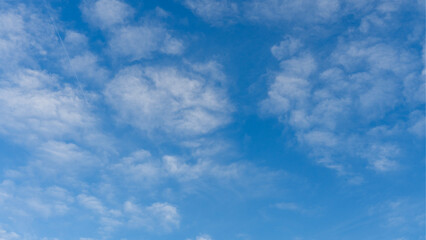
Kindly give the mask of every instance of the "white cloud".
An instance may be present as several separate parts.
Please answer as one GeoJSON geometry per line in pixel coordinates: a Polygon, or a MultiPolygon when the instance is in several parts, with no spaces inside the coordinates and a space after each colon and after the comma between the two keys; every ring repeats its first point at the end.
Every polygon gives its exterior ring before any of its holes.
{"type": "Polygon", "coordinates": [[[87,48],[89,39],[83,34],[72,30],[68,30],[65,32],[65,36],[63,42],[68,47],[66,48],[72,52],[83,49],[87,48]]]}
{"type": "Polygon", "coordinates": [[[172,55],[179,54],[183,51],[183,42],[171,36],[167,29],[160,25],[144,25],[142,26],[126,26],[112,31],[110,40],[109,41],[109,45],[113,56],[126,57],[133,61],[134,60],[138,60],[144,58],[150,58],[154,52],[158,53],[159,52],[172,55]]]}
{"type": "Polygon", "coordinates": [[[290,57],[297,53],[302,46],[302,45],[301,41],[290,36],[286,36],[280,43],[271,47],[271,52],[273,56],[280,60],[284,58],[290,57]]]}
{"type": "Polygon", "coordinates": [[[49,51],[51,57],[57,57],[57,39],[52,26],[44,16],[36,9],[29,9],[23,5],[16,7],[3,3],[0,12],[0,69],[7,73],[10,73],[20,66],[33,67],[38,65],[37,59],[43,60],[46,58],[47,51],[49,51]],[[38,57],[35,59],[32,57],[38,57]]]}
{"type": "Polygon", "coordinates": [[[154,53],[160,53],[172,55],[177,55],[182,53],[184,49],[184,45],[183,41],[173,36],[170,31],[153,17],[145,17],[140,19],[139,23],[130,20],[134,13],[134,9],[123,2],[116,0],[96,0],[98,1],[86,0],[81,5],[81,9],[83,14],[88,21],[96,26],[100,27],[106,35],[110,53],[115,58],[126,58],[132,61],[148,58],[151,58],[154,53]]]}
{"type": "Polygon", "coordinates": [[[99,198],[85,194],[81,194],[77,196],[79,204],[92,211],[99,219],[100,226],[102,231],[110,232],[115,230],[118,226],[124,226],[132,228],[143,228],[148,231],[165,232],[170,232],[179,227],[181,218],[176,207],[166,202],[155,202],[148,206],[141,206],[131,201],[125,201],[122,205],[115,208],[110,208],[103,202],[99,198]]]}
{"type": "Polygon", "coordinates": [[[227,20],[231,20],[237,17],[239,13],[238,4],[228,0],[184,0],[183,2],[185,6],[192,10],[195,14],[199,16],[205,20],[214,24],[222,23],[227,20]]]}
{"type": "Polygon", "coordinates": [[[301,213],[306,213],[309,211],[302,207],[298,204],[291,202],[280,202],[273,205],[273,206],[278,209],[283,210],[296,212],[301,213]]]}
{"type": "Polygon", "coordinates": [[[225,89],[215,86],[218,85],[216,79],[209,79],[197,73],[180,71],[173,67],[153,68],[143,68],[139,66],[134,66],[122,70],[107,86],[105,92],[108,101],[118,113],[121,120],[130,124],[144,131],[151,131],[160,129],[168,133],[188,135],[194,135],[206,133],[224,125],[230,121],[230,113],[232,108],[227,100],[225,89]]]}
{"type": "Polygon", "coordinates": [[[202,177],[211,177],[222,180],[229,179],[237,179],[241,177],[243,173],[245,166],[236,164],[234,165],[222,165],[216,164],[210,161],[204,160],[199,160],[193,164],[189,164],[179,158],[172,156],[164,156],[163,161],[164,167],[168,175],[175,177],[180,181],[188,181],[198,179],[202,177]]]}
{"type": "Polygon", "coordinates": [[[317,66],[317,64],[314,58],[309,54],[302,54],[300,55],[281,62],[280,61],[280,66],[285,74],[285,75],[299,77],[305,78],[307,77],[316,70],[317,66]]]}
{"type": "MultiPolygon", "coordinates": [[[[61,48],[52,24],[48,21],[49,17],[39,13],[37,8],[29,10],[22,4],[15,8],[6,8],[6,3],[0,3],[0,71],[0,134],[15,142],[24,143],[23,147],[28,155],[18,163],[16,170],[6,169],[4,176],[9,179],[0,183],[0,208],[12,221],[21,221],[28,225],[35,219],[57,217],[72,213],[79,207],[90,209],[90,218],[97,216],[103,232],[111,231],[128,220],[122,216],[120,207],[116,210],[108,207],[108,202],[86,193],[75,196],[68,191],[75,188],[87,190],[89,186],[86,176],[98,176],[98,172],[105,169],[101,157],[93,152],[111,151],[104,146],[95,150],[92,146],[105,143],[96,126],[97,120],[94,116],[92,105],[95,96],[81,89],[77,90],[74,86],[80,86],[79,79],[98,80],[106,79],[108,73],[99,63],[99,57],[90,51],[88,37],[78,32],[65,30],[64,44],[68,52],[61,48]],[[64,72],[52,73],[61,67],[65,68],[64,72]],[[53,182],[59,186],[47,187],[53,182]],[[60,76],[64,73],[68,73],[68,78],[60,76]],[[78,79],[73,79],[75,73],[78,79]]],[[[95,2],[86,2],[82,4],[94,11],[92,23],[108,31],[120,27],[130,15],[121,12],[128,8],[117,1],[101,1],[95,2]],[[106,6],[115,7],[104,12],[106,6]],[[111,16],[117,13],[121,16],[111,16]]],[[[179,226],[179,214],[174,206],[164,203],[156,203],[142,208],[149,216],[152,226],[161,225],[160,229],[169,231],[179,226]]],[[[157,50],[169,54],[178,54],[181,48],[180,42],[164,32],[162,44],[157,50]]],[[[0,238],[8,239],[21,238],[13,233],[8,233],[0,229],[0,238]]],[[[58,22],[59,32],[62,26],[58,22]]]]}
{"type": "Polygon", "coordinates": [[[196,240],[212,240],[212,239],[209,235],[205,234],[203,234],[198,236],[197,235],[196,240]]]}
{"type": "Polygon", "coordinates": [[[134,13],[134,9],[127,4],[121,1],[117,0],[86,0],[82,2],[80,7],[82,11],[84,17],[92,24],[103,29],[113,27],[117,25],[125,23],[134,13]]]}
{"type": "Polygon", "coordinates": [[[425,114],[423,112],[419,111],[413,111],[410,115],[410,117],[408,131],[413,134],[419,137],[424,137],[426,132],[425,122],[426,122],[425,114]]]}
{"type": "MultiPolygon", "coordinates": [[[[282,123],[292,127],[299,143],[310,148],[310,155],[320,164],[336,171],[341,175],[358,177],[351,171],[352,160],[361,157],[366,161],[369,168],[379,172],[384,172],[400,169],[399,145],[390,140],[389,136],[406,135],[407,131],[420,136],[424,126],[424,118],[420,117],[424,111],[417,110],[407,122],[399,121],[390,121],[388,117],[399,107],[403,106],[416,110],[424,101],[419,98],[424,81],[419,81],[419,70],[421,66],[415,62],[418,56],[380,38],[367,37],[363,40],[354,40],[354,33],[350,31],[346,35],[341,37],[337,46],[331,53],[329,59],[323,62],[316,62],[312,54],[299,48],[304,45],[298,39],[287,36],[284,40],[270,49],[272,53],[280,62],[281,71],[275,75],[274,80],[269,86],[267,98],[260,103],[261,112],[276,115],[282,123]],[[384,125],[378,126],[376,121],[385,121],[384,125]]],[[[377,29],[381,26],[372,26],[377,29]]]]}
{"type": "MultiPolygon", "coordinates": [[[[0,69],[2,69],[0,76],[0,110],[2,114],[0,121],[0,134],[8,136],[14,141],[38,145],[44,141],[83,138],[89,139],[98,134],[94,128],[95,119],[92,114],[89,99],[93,100],[92,95],[82,90],[76,90],[71,83],[64,83],[64,79],[50,70],[57,69],[58,64],[65,62],[66,56],[48,16],[44,15],[36,8],[30,9],[23,4],[14,7],[4,4],[0,13],[0,18],[4,20],[0,27],[0,69]],[[86,131],[85,137],[82,136],[82,131],[86,131]],[[46,70],[42,70],[40,66],[44,66],[46,70]]],[[[68,31],[64,42],[71,50],[80,51],[87,48],[87,38],[82,34],[72,31],[68,31]]],[[[100,72],[100,67],[94,70],[100,72]]]]}
{"type": "Polygon", "coordinates": [[[92,196],[90,196],[83,194],[81,194],[77,196],[77,199],[81,205],[100,214],[104,214],[106,210],[102,203],[96,198],[92,196]]]}
{"type": "Polygon", "coordinates": [[[173,156],[167,155],[163,156],[159,159],[152,157],[150,153],[144,150],[140,150],[131,154],[130,156],[122,158],[119,163],[115,164],[111,167],[111,171],[119,177],[126,179],[132,182],[136,182],[141,186],[151,187],[168,179],[174,179],[181,183],[190,183],[196,181],[200,182],[203,179],[213,179],[221,181],[232,180],[237,180],[244,176],[248,166],[241,164],[221,164],[208,160],[199,158],[195,161],[189,161],[182,157],[173,156]]]}
{"type": "MultiPolygon", "coordinates": [[[[71,30],[67,30],[64,40],[64,46],[66,50],[66,58],[62,59],[61,62],[63,68],[68,77],[73,78],[77,81],[83,80],[86,85],[92,84],[98,85],[104,82],[108,77],[109,71],[100,65],[100,58],[95,54],[89,50],[90,48],[89,44],[88,39],[84,34],[71,30]]],[[[82,84],[79,81],[78,84],[82,84]]]]}
{"type": "Polygon", "coordinates": [[[13,232],[9,232],[5,230],[0,228],[0,240],[6,240],[21,239],[19,235],[17,233],[13,232]]]}
{"type": "Polygon", "coordinates": [[[175,228],[179,227],[180,221],[180,217],[179,215],[176,207],[167,203],[155,203],[150,206],[146,208],[146,210],[152,219],[153,223],[151,223],[155,226],[160,226],[167,231],[169,231],[175,228]]]}
{"type": "Polygon", "coordinates": [[[107,207],[105,203],[100,199],[94,196],[89,195],[85,194],[79,194],[76,198],[79,204],[88,209],[92,212],[85,216],[90,216],[91,219],[94,215],[98,218],[97,222],[101,228],[99,230],[103,233],[109,233],[115,231],[119,227],[124,225],[126,221],[123,216],[121,208],[115,209],[107,207]]]}
{"type": "Polygon", "coordinates": [[[11,135],[21,140],[28,141],[32,141],[54,137],[75,136],[77,133],[76,129],[83,129],[94,126],[94,119],[90,113],[88,103],[82,98],[80,93],[68,86],[60,86],[55,76],[44,72],[27,69],[23,69],[18,73],[11,75],[0,83],[0,108],[2,112],[2,117],[0,120],[0,133],[11,135]]]}
{"type": "Polygon", "coordinates": [[[317,6],[317,12],[318,16],[322,19],[328,19],[338,12],[340,9],[341,1],[339,0],[319,0],[316,2],[317,6]]]}
{"type": "Polygon", "coordinates": [[[97,167],[101,166],[101,162],[99,158],[78,146],[72,143],[67,143],[55,141],[48,141],[48,142],[41,144],[36,150],[34,155],[36,159],[29,163],[23,171],[34,176],[38,173],[43,173],[43,177],[47,178],[50,177],[61,177],[61,180],[70,182],[75,184],[78,180],[78,176],[84,176],[88,174],[97,167]]]}
{"type": "Polygon", "coordinates": [[[181,142],[181,145],[191,150],[191,155],[196,158],[204,158],[204,159],[208,158],[212,159],[220,155],[227,154],[225,155],[234,156],[236,153],[233,147],[233,143],[219,137],[205,137],[201,138],[193,139],[187,141],[181,142]]]}
{"type": "Polygon", "coordinates": [[[56,186],[44,188],[28,185],[17,184],[9,180],[5,180],[0,185],[0,195],[5,196],[0,202],[1,211],[18,218],[26,218],[30,219],[36,217],[42,217],[47,218],[55,216],[59,216],[67,214],[74,200],[72,196],[66,189],[56,186]]]}
{"type": "Polygon", "coordinates": [[[226,85],[227,83],[226,79],[227,80],[226,76],[223,72],[222,69],[222,65],[215,61],[209,60],[211,61],[209,61],[205,63],[191,63],[187,62],[187,63],[194,71],[203,75],[210,79],[214,79],[216,81],[221,82],[219,83],[226,85]]]}
{"type": "Polygon", "coordinates": [[[268,99],[262,102],[262,106],[267,112],[274,113],[284,113],[288,111],[294,107],[298,105],[303,105],[305,100],[308,96],[309,92],[309,83],[305,79],[283,76],[277,76],[268,93],[268,99]]]}
{"type": "Polygon", "coordinates": [[[386,158],[382,158],[372,161],[372,167],[377,171],[383,172],[395,169],[398,166],[396,162],[388,159],[386,158]]]}
{"type": "Polygon", "coordinates": [[[303,141],[305,141],[310,145],[315,147],[320,146],[332,147],[337,145],[338,141],[338,138],[333,134],[335,133],[323,131],[314,130],[309,132],[308,132],[303,135],[303,141]]]}
{"type": "Polygon", "coordinates": [[[369,151],[365,153],[367,158],[368,158],[371,166],[374,170],[380,172],[384,172],[397,169],[398,165],[398,163],[393,159],[396,159],[399,153],[399,150],[397,146],[391,145],[373,145],[369,151]]]}
{"type": "Polygon", "coordinates": [[[425,102],[425,98],[426,92],[425,93],[426,85],[426,72],[424,69],[422,74],[411,74],[404,78],[404,89],[403,93],[405,98],[411,103],[423,103],[425,102]]]}
{"type": "Polygon", "coordinates": [[[363,41],[357,41],[343,42],[338,46],[333,54],[334,59],[340,64],[341,64],[349,71],[353,71],[365,62],[368,63],[372,73],[376,73],[382,70],[389,70],[397,73],[404,73],[412,67],[408,64],[412,59],[410,55],[402,49],[400,49],[386,43],[381,42],[376,39],[371,38],[363,41]]]}
{"type": "MultiPolygon", "coordinates": [[[[196,236],[195,240],[212,240],[214,239],[210,236],[206,234],[201,234],[197,236],[196,236]]],[[[190,240],[192,239],[188,239],[186,240],[190,240]]]]}
{"type": "MultiPolygon", "coordinates": [[[[195,14],[211,24],[217,25],[225,23],[233,23],[237,21],[245,22],[250,21],[262,24],[279,24],[285,22],[291,22],[292,26],[311,24],[320,24],[325,23],[332,24],[345,16],[355,14],[358,16],[367,15],[367,18],[378,14],[387,17],[393,13],[397,13],[396,9],[400,9],[408,6],[423,9],[425,4],[421,1],[413,1],[407,4],[403,4],[399,1],[378,0],[373,2],[364,0],[301,0],[297,1],[285,0],[252,0],[246,1],[224,0],[182,0],[181,2],[195,14]]],[[[370,19],[377,22],[379,18],[375,17],[370,19]]]]}
{"type": "Polygon", "coordinates": [[[145,150],[139,150],[121,159],[115,164],[111,166],[105,173],[105,177],[108,183],[118,188],[122,185],[129,186],[137,186],[137,191],[144,191],[149,190],[149,196],[155,196],[170,191],[176,191],[184,193],[195,194],[203,192],[206,187],[213,189],[219,190],[244,192],[249,195],[257,195],[261,193],[270,191],[274,186],[274,182],[281,178],[287,177],[286,173],[282,171],[274,171],[270,169],[258,167],[245,161],[229,163],[208,155],[181,156],[171,155],[153,156],[145,150]],[[168,189],[167,186],[172,182],[177,189],[168,189]]]}
{"type": "Polygon", "coordinates": [[[97,83],[102,83],[107,79],[108,75],[108,71],[104,68],[99,65],[99,60],[97,56],[92,53],[87,51],[79,55],[73,56],[69,60],[63,61],[63,65],[64,69],[68,72],[71,77],[74,77],[74,73],[76,74],[79,80],[86,80],[90,82],[97,83]]]}
{"type": "Polygon", "coordinates": [[[248,2],[244,5],[245,17],[252,20],[261,22],[268,21],[296,20],[304,22],[313,22],[330,20],[338,14],[340,9],[340,5],[338,0],[327,1],[321,0],[303,0],[299,1],[281,0],[253,0],[248,2]]]}
{"type": "Polygon", "coordinates": [[[316,67],[315,61],[313,59],[310,55],[305,55],[301,57],[297,57],[287,60],[281,62],[282,72],[275,77],[275,80],[270,87],[268,93],[268,98],[261,103],[262,108],[267,112],[277,114],[285,113],[293,109],[298,109],[304,106],[306,101],[308,100],[311,89],[310,83],[306,79],[309,75],[316,67]]]}
{"type": "Polygon", "coordinates": [[[391,199],[380,203],[370,207],[368,214],[372,216],[376,217],[376,221],[380,223],[382,227],[389,231],[393,231],[395,233],[399,232],[398,236],[404,235],[409,232],[416,229],[423,228],[424,224],[424,212],[418,210],[420,209],[424,209],[424,203],[423,199],[418,199],[400,198],[398,199],[391,199]]]}
{"type": "Polygon", "coordinates": [[[124,211],[128,219],[128,224],[132,227],[143,227],[150,231],[164,231],[169,232],[179,227],[181,218],[176,207],[168,203],[163,203],[157,202],[145,207],[141,207],[130,201],[126,201],[124,205],[124,211]]]}
{"type": "MultiPolygon", "coordinates": [[[[212,239],[209,235],[205,234],[201,234],[197,236],[196,236],[194,240],[212,240],[212,239]]],[[[193,240],[192,238],[188,238],[185,240],[193,240]]]]}
{"type": "Polygon", "coordinates": [[[130,156],[122,158],[119,162],[111,166],[112,172],[122,174],[124,178],[137,182],[144,185],[151,185],[161,180],[162,177],[164,177],[161,167],[158,162],[153,160],[150,153],[144,150],[140,150],[131,154],[130,156]]]}

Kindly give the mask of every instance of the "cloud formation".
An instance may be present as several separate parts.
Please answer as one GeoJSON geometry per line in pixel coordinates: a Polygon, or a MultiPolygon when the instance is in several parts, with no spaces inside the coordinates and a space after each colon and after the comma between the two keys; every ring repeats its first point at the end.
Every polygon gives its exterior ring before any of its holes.
{"type": "MultiPolygon", "coordinates": [[[[207,133],[224,125],[230,121],[230,114],[233,109],[226,96],[226,90],[221,86],[220,79],[215,79],[195,69],[190,69],[186,71],[181,71],[174,67],[143,67],[137,65],[121,70],[107,86],[105,92],[108,101],[114,108],[117,112],[121,121],[128,123],[144,131],[161,130],[168,133],[183,135],[195,135],[207,133]]],[[[220,71],[218,68],[213,71],[220,71]]]]}
{"type": "Polygon", "coordinates": [[[172,55],[178,55],[182,53],[184,49],[184,45],[181,40],[173,36],[172,32],[165,27],[161,22],[149,16],[141,18],[138,23],[134,23],[131,19],[135,10],[130,5],[118,0],[100,0],[96,1],[84,1],[81,6],[83,14],[89,23],[103,30],[108,40],[108,44],[110,49],[111,55],[117,58],[126,58],[132,61],[149,58],[155,53],[160,53],[172,55]]]}
{"type": "MultiPolygon", "coordinates": [[[[304,44],[295,37],[286,36],[283,41],[271,48],[272,53],[280,62],[281,69],[269,87],[267,98],[261,102],[261,108],[264,113],[277,115],[282,123],[293,128],[299,143],[310,147],[317,162],[338,171],[339,174],[348,175],[352,166],[351,159],[361,158],[367,160],[366,167],[379,172],[384,172],[398,169],[398,162],[401,145],[389,139],[389,134],[394,136],[414,132],[417,126],[415,121],[389,121],[389,116],[396,113],[395,109],[403,106],[414,110],[424,104],[424,100],[418,101],[411,100],[417,94],[415,89],[407,89],[407,82],[412,83],[413,78],[420,79],[421,74],[420,57],[384,39],[368,37],[358,40],[355,33],[349,32],[340,38],[337,45],[328,57],[328,61],[321,62],[312,52],[303,51],[299,48],[304,44]],[[384,128],[394,129],[386,133],[377,131],[384,128]],[[410,90],[410,94],[403,93],[410,90]]],[[[391,29],[392,17],[396,18],[390,5],[378,5],[376,12],[384,22],[366,29],[361,22],[360,32],[387,29],[391,29]],[[382,11],[386,11],[388,15],[380,15],[382,11]]],[[[419,81],[415,84],[419,90],[424,83],[419,81]]],[[[410,44],[401,39],[401,44],[410,44]]],[[[368,20],[370,15],[363,18],[368,20]]]]}
{"type": "Polygon", "coordinates": [[[133,8],[127,4],[121,1],[117,0],[86,0],[81,3],[80,7],[82,11],[84,17],[92,24],[102,29],[111,28],[118,25],[126,22],[129,18],[133,16],[134,12],[133,8]]]}

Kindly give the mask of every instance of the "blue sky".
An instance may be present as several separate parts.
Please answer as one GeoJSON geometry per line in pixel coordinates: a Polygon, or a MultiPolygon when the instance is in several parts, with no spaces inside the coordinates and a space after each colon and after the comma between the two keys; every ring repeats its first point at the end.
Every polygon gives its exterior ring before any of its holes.
{"type": "Polygon", "coordinates": [[[147,1],[115,0],[70,0],[20,1],[5,0],[0,6],[0,239],[51,240],[57,239],[218,240],[419,240],[425,238],[425,9],[425,1],[375,0],[246,0],[171,0],[147,1]]]}

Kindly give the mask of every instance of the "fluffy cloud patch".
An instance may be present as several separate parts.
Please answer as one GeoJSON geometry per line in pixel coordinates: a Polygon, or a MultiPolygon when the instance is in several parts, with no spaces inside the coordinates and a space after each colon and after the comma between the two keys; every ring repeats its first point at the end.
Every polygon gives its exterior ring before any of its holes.
{"type": "Polygon", "coordinates": [[[279,44],[272,46],[271,51],[272,55],[278,59],[279,60],[290,57],[297,53],[302,46],[302,45],[301,41],[290,36],[286,36],[279,44]]]}
{"type": "Polygon", "coordinates": [[[6,72],[14,71],[19,66],[32,67],[37,66],[37,61],[32,57],[36,56],[41,61],[46,59],[47,50],[51,56],[55,56],[58,52],[54,50],[57,46],[57,41],[53,28],[46,18],[36,9],[34,10],[30,10],[24,5],[17,7],[13,7],[6,3],[2,3],[0,13],[0,69],[6,72]]]}
{"type": "MultiPolygon", "coordinates": [[[[94,127],[95,119],[91,112],[90,99],[92,99],[86,91],[74,89],[74,85],[71,81],[64,82],[65,77],[60,77],[61,72],[57,70],[57,63],[65,63],[69,67],[69,61],[65,61],[67,55],[64,51],[55,32],[53,24],[48,21],[49,17],[40,12],[37,8],[29,10],[27,6],[22,4],[14,8],[4,3],[0,12],[0,16],[3,20],[0,29],[1,53],[0,58],[0,110],[2,117],[0,121],[0,133],[10,137],[16,141],[30,143],[39,143],[43,141],[81,138],[83,136],[76,132],[87,131],[87,136],[92,135],[88,129],[94,127]],[[48,70],[40,67],[48,65],[48,70]]],[[[83,35],[73,31],[68,31],[64,43],[71,50],[87,49],[87,38],[83,35]]],[[[74,61],[79,74],[83,72],[82,65],[74,61]]],[[[95,56],[91,55],[86,62],[94,63],[95,56]]],[[[101,72],[101,67],[96,67],[92,72],[96,71],[101,72]]],[[[76,78],[73,73],[71,79],[76,78]]]]}
{"type": "Polygon", "coordinates": [[[79,92],[68,86],[61,86],[58,82],[57,77],[42,71],[27,69],[23,69],[18,72],[9,75],[0,82],[0,112],[2,112],[2,117],[0,121],[0,132],[8,135],[12,135],[19,140],[30,141],[55,137],[75,136],[77,129],[85,129],[94,125],[94,118],[91,116],[88,104],[79,92]]]}
{"type": "Polygon", "coordinates": [[[231,20],[238,17],[239,12],[239,8],[238,4],[232,1],[224,0],[184,0],[183,2],[185,6],[192,10],[193,12],[207,21],[216,24],[223,23],[224,21],[231,20]]]}
{"type": "Polygon", "coordinates": [[[179,40],[171,36],[163,26],[159,25],[145,25],[141,26],[126,26],[112,31],[109,45],[113,55],[121,57],[126,57],[132,60],[137,60],[151,57],[153,53],[158,52],[171,55],[180,54],[183,50],[183,43],[179,40]]]}
{"type": "Polygon", "coordinates": [[[117,0],[86,0],[82,2],[80,7],[82,11],[84,17],[92,24],[101,28],[108,28],[113,27],[118,24],[123,24],[129,18],[133,15],[134,11],[132,7],[125,3],[121,1],[117,0]]]}
{"type": "Polygon", "coordinates": [[[165,27],[161,22],[151,16],[143,17],[136,23],[132,18],[133,14],[135,10],[129,5],[123,2],[116,0],[98,0],[96,1],[86,1],[82,3],[81,8],[83,14],[88,21],[94,25],[102,29],[107,37],[110,53],[115,58],[124,58],[133,61],[143,59],[151,58],[154,53],[160,53],[172,55],[182,54],[184,47],[183,41],[173,36],[172,32],[165,27]]]}
{"type": "Polygon", "coordinates": [[[164,229],[168,231],[169,231],[175,228],[179,227],[180,221],[180,217],[179,215],[176,207],[167,203],[155,203],[150,206],[145,208],[150,218],[151,223],[151,226],[159,226],[164,229]]]}
{"type": "Polygon", "coordinates": [[[89,209],[101,214],[104,214],[105,210],[105,208],[101,202],[96,198],[92,196],[90,196],[83,194],[81,194],[77,196],[77,199],[81,205],[89,209]]]}
{"type": "Polygon", "coordinates": [[[207,133],[226,124],[230,121],[230,114],[232,108],[227,99],[225,89],[222,88],[216,79],[212,79],[193,71],[188,72],[180,71],[173,67],[151,68],[138,66],[134,66],[123,70],[107,85],[105,92],[108,101],[117,112],[121,121],[128,123],[142,130],[146,131],[161,130],[168,133],[188,135],[195,135],[207,133]]]}

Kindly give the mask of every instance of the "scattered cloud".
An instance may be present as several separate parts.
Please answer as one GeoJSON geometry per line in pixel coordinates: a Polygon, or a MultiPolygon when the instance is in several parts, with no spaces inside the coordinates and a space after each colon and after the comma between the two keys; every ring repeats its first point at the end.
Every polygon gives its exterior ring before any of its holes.
{"type": "Polygon", "coordinates": [[[296,212],[305,213],[308,211],[306,210],[297,204],[292,202],[279,202],[281,203],[277,203],[273,206],[281,210],[292,211],[296,212]]]}
{"type": "MultiPolygon", "coordinates": [[[[201,234],[199,235],[194,239],[197,240],[212,240],[214,239],[209,236],[210,235],[205,234],[201,234]]],[[[192,239],[188,239],[186,240],[190,240],[192,239]]]]}
{"type": "Polygon", "coordinates": [[[111,31],[111,38],[109,44],[112,54],[115,56],[128,58],[132,61],[151,57],[153,53],[161,53],[174,55],[179,54],[183,51],[184,46],[182,41],[171,36],[163,26],[152,24],[153,25],[135,26],[127,26],[111,31]]]}
{"type": "Polygon", "coordinates": [[[56,186],[52,186],[44,188],[28,185],[21,185],[9,180],[4,180],[0,185],[0,193],[2,197],[0,204],[2,211],[15,218],[25,218],[30,219],[42,217],[43,218],[48,218],[54,216],[60,216],[68,213],[74,200],[73,196],[66,189],[56,186]]]}
{"type": "Polygon", "coordinates": [[[121,121],[128,123],[144,131],[161,130],[167,133],[178,134],[182,136],[202,134],[207,133],[224,125],[230,121],[230,114],[233,109],[226,96],[226,89],[222,88],[216,79],[205,76],[194,71],[183,71],[173,67],[144,67],[136,65],[120,71],[112,81],[107,86],[105,90],[105,95],[108,101],[117,112],[121,121]]]}
{"type": "Polygon", "coordinates": [[[418,211],[424,209],[424,205],[422,201],[418,201],[413,199],[408,199],[400,198],[383,202],[371,207],[368,212],[369,215],[377,218],[382,228],[388,229],[399,233],[398,235],[410,234],[410,231],[424,225],[424,211],[418,211]]]}
{"type": "Polygon", "coordinates": [[[169,180],[173,180],[185,186],[195,187],[204,183],[227,182],[229,187],[240,185],[267,184],[272,176],[279,173],[255,167],[246,162],[234,163],[229,164],[216,162],[205,158],[190,158],[168,155],[157,158],[152,156],[147,150],[140,150],[131,154],[127,157],[122,158],[119,162],[111,166],[111,176],[115,175],[118,179],[124,179],[132,184],[136,183],[141,187],[148,187],[146,188],[158,187],[163,183],[169,180]]]}
{"type": "Polygon", "coordinates": [[[3,240],[7,240],[20,239],[20,235],[16,234],[18,233],[13,232],[9,232],[5,230],[0,228],[0,239],[3,240]]]}
{"type": "Polygon", "coordinates": [[[264,1],[253,0],[246,3],[245,8],[245,16],[249,19],[257,21],[271,21],[294,20],[306,21],[310,22],[315,21],[321,21],[328,20],[336,15],[339,11],[341,7],[340,5],[340,1],[336,0],[329,1],[317,0],[289,1],[270,0],[264,1]]]}
{"type": "Polygon", "coordinates": [[[102,29],[111,28],[124,23],[133,16],[134,12],[133,8],[127,4],[121,1],[117,0],[84,0],[80,6],[84,17],[88,20],[88,22],[102,29]]]}
{"type": "MultiPolygon", "coordinates": [[[[384,172],[400,169],[399,145],[389,140],[389,135],[396,136],[409,132],[419,135],[423,126],[415,116],[420,116],[419,110],[413,111],[411,119],[405,122],[396,121],[392,122],[388,120],[397,107],[406,106],[414,110],[419,107],[419,101],[412,100],[424,83],[416,82],[416,89],[404,87],[412,83],[420,74],[421,65],[412,63],[420,60],[418,56],[385,40],[379,38],[367,37],[362,40],[357,40],[353,32],[341,37],[335,49],[330,52],[329,60],[319,62],[316,55],[310,52],[300,50],[304,42],[294,37],[286,36],[281,42],[271,48],[271,52],[280,62],[281,69],[275,76],[274,80],[269,86],[267,98],[260,103],[262,113],[278,116],[280,121],[293,129],[299,144],[311,147],[311,155],[318,163],[335,170],[341,175],[351,175],[353,171],[351,159],[363,158],[368,162],[367,167],[378,172],[384,172]],[[403,95],[402,89],[413,92],[403,95]],[[380,127],[375,124],[379,121],[385,121],[380,127]],[[365,134],[374,132],[374,138],[365,134]],[[386,131],[377,131],[380,129],[390,129],[386,131]]],[[[391,6],[379,5],[384,9],[390,14],[383,18],[392,23],[391,6]]],[[[378,25],[373,28],[380,30],[384,26],[378,25]]]]}
{"type": "Polygon", "coordinates": [[[131,19],[135,11],[131,6],[123,2],[116,0],[98,0],[96,1],[84,1],[81,6],[83,14],[90,23],[102,29],[107,39],[111,55],[116,58],[125,58],[134,61],[142,59],[151,58],[154,53],[160,53],[174,55],[178,55],[182,53],[184,49],[184,45],[183,41],[173,36],[172,32],[165,27],[161,22],[151,16],[143,17],[137,22],[131,19]]]}
{"type": "Polygon", "coordinates": [[[95,119],[90,112],[90,106],[82,93],[66,85],[61,86],[56,76],[45,72],[29,69],[23,69],[18,72],[9,74],[1,83],[0,96],[0,109],[2,109],[2,117],[0,121],[0,132],[13,137],[20,141],[36,141],[48,139],[54,137],[60,138],[74,136],[78,133],[77,129],[83,131],[94,126],[95,119]]]}
{"type": "Polygon", "coordinates": [[[296,39],[290,36],[285,36],[283,40],[278,44],[271,47],[271,54],[279,60],[286,58],[288,58],[292,56],[300,50],[303,45],[299,39],[296,39]]]}
{"type": "Polygon", "coordinates": [[[323,22],[334,18],[339,15],[339,11],[342,11],[341,1],[337,0],[328,1],[322,0],[287,1],[272,0],[262,1],[254,0],[243,2],[228,0],[186,0],[182,3],[197,15],[206,21],[215,25],[219,25],[225,23],[230,23],[238,21],[272,22],[285,21],[292,21],[297,20],[303,22],[323,22]]]}
{"type": "Polygon", "coordinates": [[[109,232],[113,231],[118,227],[122,225],[131,228],[138,228],[142,227],[148,231],[159,231],[170,232],[179,227],[180,223],[180,216],[176,207],[166,202],[156,202],[151,205],[143,207],[140,206],[131,201],[126,201],[123,205],[116,208],[108,208],[96,197],[84,194],[79,194],[77,199],[81,205],[97,214],[100,220],[101,230],[109,232]]]}
{"type": "Polygon", "coordinates": [[[239,5],[231,0],[183,0],[183,4],[197,15],[207,21],[217,25],[223,23],[227,21],[231,21],[239,16],[239,5]]]}
{"type": "Polygon", "coordinates": [[[92,196],[88,196],[84,194],[81,194],[76,197],[81,205],[100,214],[104,214],[105,213],[105,209],[101,202],[96,198],[92,196]]]}

